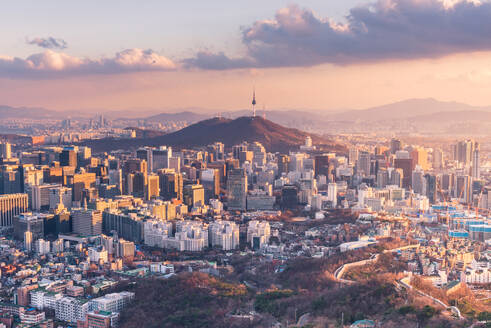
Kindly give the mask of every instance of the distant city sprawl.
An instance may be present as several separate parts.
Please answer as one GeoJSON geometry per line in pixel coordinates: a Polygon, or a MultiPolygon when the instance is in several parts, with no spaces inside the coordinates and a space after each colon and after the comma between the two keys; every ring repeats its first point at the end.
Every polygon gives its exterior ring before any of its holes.
{"type": "MultiPolygon", "coordinates": [[[[46,132],[45,138],[5,136],[0,146],[1,289],[0,320],[7,327],[111,327],[204,326],[227,327],[289,327],[290,323],[323,327],[346,324],[355,327],[386,327],[441,324],[456,328],[489,320],[490,250],[491,169],[488,143],[470,139],[436,140],[428,137],[349,134],[328,137],[284,127],[254,113],[234,120],[219,117],[192,124],[169,135],[141,128],[116,131],[105,117],[89,122],[89,130],[106,137],[89,143],[75,142],[70,133],[46,132]],[[170,144],[155,144],[166,139],[170,144]]],[[[70,131],[72,122],[63,120],[63,131],[70,131]]]]}

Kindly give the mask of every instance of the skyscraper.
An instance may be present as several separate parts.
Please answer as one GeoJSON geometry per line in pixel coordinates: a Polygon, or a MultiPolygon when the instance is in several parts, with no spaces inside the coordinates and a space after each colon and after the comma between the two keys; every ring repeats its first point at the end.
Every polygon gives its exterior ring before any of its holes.
{"type": "Polygon", "coordinates": [[[454,196],[459,199],[463,202],[467,204],[470,204],[472,200],[472,179],[470,176],[466,175],[461,175],[456,177],[454,196]]]}
{"type": "Polygon", "coordinates": [[[421,166],[417,165],[412,173],[412,188],[415,194],[425,195],[425,185],[424,172],[421,166]]]}
{"type": "Polygon", "coordinates": [[[169,160],[172,156],[172,148],[164,146],[161,146],[160,148],[152,150],[152,172],[156,172],[157,170],[165,168],[169,168],[169,160]]]}
{"type": "Polygon", "coordinates": [[[337,184],[335,183],[329,183],[328,186],[328,194],[327,192],[328,201],[330,201],[332,205],[332,207],[336,207],[337,205],[337,184]]]}
{"type": "Polygon", "coordinates": [[[470,140],[459,141],[454,147],[454,159],[463,164],[466,165],[470,164],[472,160],[472,155],[474,143],[473,140],[468,139],[470,140]]]}
{"type": "Polygon", "coordinates": [[[0,142],[0,158],[5,159],[10,159],[11,157],[11,147],[10,143],[6,142],[2,142],[1,144],[0,142]]]}
{"type": "Polygon", "coordinates": [[[404,188],[408,188],[411,186],[412,172],[414,168],[413,160],[410,158],[396,158],[394,161],[394,167],[397,169],[402,169],[403,173],[403,180],[402,185],[404,188]]]}
{"type": "Polygon", "coordinates": [[[426,195],[431,203],[433,204],[436,202],[437,194],[437,179],[435,175],[430,174],[426,174],[424,175],[425,181],[425,191],[426,195]]]}
{"type": "Polygon", "coordinates": [[[208,199],[217,198],[220,192],[220,182],[219,171],[216,169],[206,169],[200,171],[200,182],[203,186],[205,191],[205,199],[208,203],[208,199]]]}
{"type": "Polygon", "coordinates": [[[349,149],[348,160],[349,164],[351,165],[355,165],[358,159],[359,153],[358,149],[353,147],[349,149]]]}
{"type": "Polygon", "coordinates": [[[152,150],[154,150],[150,147],[145,147],[137,149],[136,154],[136,156],[138,159],[145,160],[148,165],[147,170],[149,172],[153,172],[153,166],[152,168],[153,162],[152,157],[153,153],[152,150]]]}
{"type": "Polygon", "coordinates": [[[60,154],[60,166],[78,167],[77,166],[77,153],[75,149],[65,148],[60,154]]]}
{"type": "Polygon", "coordinates": [[[233,169],[228,172],[227,177],[227,204],[229,210],[246,210],[246,202],[248,186],[247,177],[246,173],[244,169],[233,169]]]}
{"type": "Polygon", "coordinates": [[[72,216],[73,232],[84,236],[97,235],[102,234],[102,212],[97,210],[77,209],[72,211],[72,216]]]}
{"type": "Polygon", "coordinates": [[[443,153],[441,149],[434,149],[433,154],[433,168],[435,169],[439,169],[443,168],[443,153]]]}
{"type": "Polygon", "coordinates": [[[183,177],[181,173],[177,173],[172,170],[167,170],[163,169],[158,172],[159,176],[160,188],[160,196],[164,198],[164,200],[170,200],[174,198],[181,200],[183,199],[183,177]]]}
{"type": "MultiPolygon", "coordinates": [[[[328,177],[330,172],[329,173],[330,165],[329,167],[330,161],[330,156],[328,155],[318,155],[314,157],[315,176],[323,175],[327,177],[328,177]]],[[[351,155],[351,151],[350,149],[350,153],[351,155]]]]}
{"type": "Polygon", "coordinates": [[[13,221],[14,216],[16,216],[28,210],[28,194],[17,194],[0,195],[0,226],[2,227],[11,226],[13,221]]]}
{"type": "Polygon", "coordinates": [[[472,163],[471,172],[472,178],[476,179],[480,179],[480,150],[479,143],[476,142],[474,146],[474,149],[472,155],[472,163]]]}
{"type": "Polygon", "coordinates": [[[393,154],[395,154],[397,151],[402,149],[401,145],[401,141],[398,139],[393,138],[390,142],[390,152],[393,154]]]}
{"type": "Polygon", "coordinates": [[[283,173],[287,174],[289,166],[290,158],[289,156],[283,154],[279,154],[277,157],[278,173],[279,176],[283,175],[281,174],[283,173]]]}
{"type": "Polygon", "coordinates": [[[356,169],[357,173],[361,174],[364,176],[369,176],[371,172],[370,167],[371,169],[371,157],[369,153],[365,151],[363,151],[359,153],[358,160],[356,165],[356,169]]]}
{"type": "Polygon", "coordinates": [[[184,202],[189,208],[203,206],[205,203],[204,189],[202,185],[198,184],[191,184],[189,185],[185,185],[183,189],[183,198],[184,202]]]}
{"type": "Polygon", "coordinates": [[[248,150],[253,152],[253,162],[251,162],[257,166],[263,166],[266,162],[266,152],[264,147],[261,143],[257,142],[248,145],[248,150]]]}
{"type": "Polygon", "coordinates": [[[159,181],[159,175],[155,174],[149,174],[147,180],[147,186],[145,195],[147,200],[149,200],[153,198],[154,197],[158,197],[160,192],[159,181]]]}
{"type": "Polygon", "coordinates": [[[421,147],[417,147],[412,150],[410,156],[413,160],[413,165],[418,165],[424,170],[428,170],[428,154],[426,150],[421,147]]]}

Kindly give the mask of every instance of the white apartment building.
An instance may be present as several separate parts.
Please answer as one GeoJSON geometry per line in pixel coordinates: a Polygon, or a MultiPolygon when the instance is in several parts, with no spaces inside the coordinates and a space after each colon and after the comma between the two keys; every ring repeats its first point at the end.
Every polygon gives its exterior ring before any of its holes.
{"type": "Polygon", "coordinates": [[[250,243],[252,248],[260,248],[264,245],[268,243],[271,234],[269,222],[265,221],[251,220],[248,225],[247,234],[247,242],[250,243]]]}
{"type": "Polygon", "coordinates": [[[56,303],[55,312],[55,317],[59,320],[68,322],[75,323],[79,320],[84,321],[89,308],[88,303],[84,303],[79,300],[75,298],[69,297],[63,297],[58,299],[56,303]]]}
{"type": "Polygon", "coordinates": [[[237,248],[239,245],[239,228],[234,222],[228,221],[217,220],[209,225],[208,230],[209,235],[209,239],[211,246],[220,246],[224,250],[231,250],[237,248]]]}
{"type": "Polygon", "coordinates": [[[89,311],[101,311],[116,312],[120,312],[123,308],[129,304],[134,297],[135,293],[125,291],[124,292],[108,294],[102,297],[97,298],[93,300],[89,301],[89,311]]]}

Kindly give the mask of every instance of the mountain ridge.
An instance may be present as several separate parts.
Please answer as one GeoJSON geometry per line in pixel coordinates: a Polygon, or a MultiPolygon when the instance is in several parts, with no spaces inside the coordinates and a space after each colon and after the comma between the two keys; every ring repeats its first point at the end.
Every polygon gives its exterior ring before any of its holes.
{"type": "Polygon", "coordinates": [[[246,116],[235,119],[219,118],[217,117],[201,121],[174,132],[165,135],[149,138],[123,139],[117,139],[107,138],[82,142],[82,144],[93,148],[95,152],[107,151],[119,149],[136,148],[143,146],[157,146],[164,145],[173,146],[179,148],[190,148],[204,146],[217,142],[223,142],[227,148],[244,141],[251,142],[257,141],[263,144],[268,151],[273,151],[286,152],[299,146],[304,144],[306,137],[310,136],[314,144],[323,145],[334,150],[345,150],[344,146],[335,144],[326,138],[292,128],[285,127],[260,117],[244,117],[246,116]]]}

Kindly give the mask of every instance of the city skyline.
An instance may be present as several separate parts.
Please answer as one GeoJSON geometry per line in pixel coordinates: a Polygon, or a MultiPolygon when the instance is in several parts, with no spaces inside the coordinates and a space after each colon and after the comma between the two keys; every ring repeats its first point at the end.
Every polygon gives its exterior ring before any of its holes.
{"type": "Polygon", "coordinates": [[[217,0],[209,1],[115,0],[95,1],[28,0],[3,4],[0,16],[0,173],[0,328],[189,328],[200,327],[227,328],[374,328],[378,327],[491,328],[491,66],[491,0],[217,0]]]}
{"type": "Polygon", "coordinates": [[[296,5],[285,1],[234,3],[218,1],[205,5],[195,2],[186,5],[148,2],[144,7],[130,1],[102,4],[87,1],[86,5],[46,3],[7,4],[3,23],[7,27],[2,34],[3,43],[0,47],[0,96],[3,105],[41,107],[59,110],[80,109],[102,109],[155,108],[167,110],[192,107],[222,110],[250,108],[249,96],[254,84],[258,91],[258,109],[309,109],[323,111],[369,107],[411,98],[434,98],[445,101],[456,101],[480,106],[491,105],[487,87],[491,79],[487,63],[490,53],[486,24],[477,28],[475,16],[485,23],[491,15],[490,1],[474,2],[462,1],[416,0],[380,1],[304,1],[296,5]]]}

